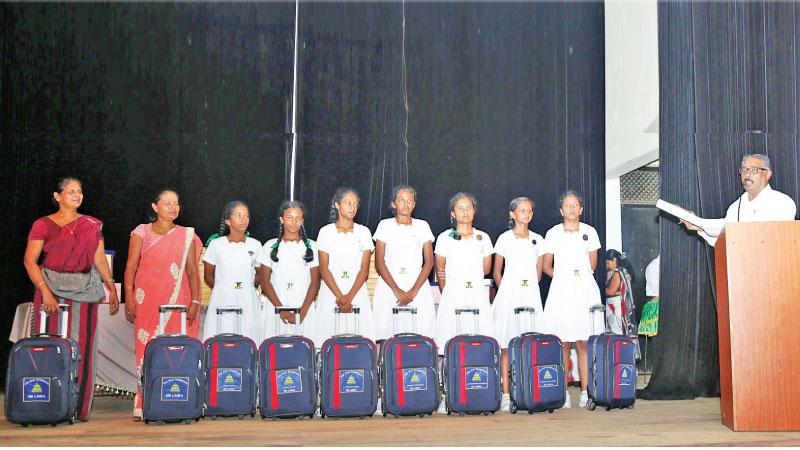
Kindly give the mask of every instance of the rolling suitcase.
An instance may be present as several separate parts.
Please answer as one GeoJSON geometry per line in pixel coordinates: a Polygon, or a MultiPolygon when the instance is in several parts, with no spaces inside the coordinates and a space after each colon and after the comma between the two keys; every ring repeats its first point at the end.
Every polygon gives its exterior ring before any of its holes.
{"type": "Polygon", "coordinates": [[[48,424],[55,426],[62,422],[74,423],[76,419],[78,398],[77,371],[81,356],[76,342],[67,336],[68,311],[69,305],[59,304],[60,335],[48,334],[46,330],[46,312],[41,310],[39,334],[19,341],[11,349],[8,363],[5,396],[5,414],[8,420],[19,424],[24,427],[33,424],[48,424]]]}
{"type": "Polygon", "coordinates": [[[221,318],[226,313],[236,314],[236,333],[223,333],[207,339],[204,344],[206,376],[205,393],[206,415],[214,419],[219,416],[238,416],[241,420],[246,415],[254,416],[256,411],[257,379],[257,347],[251,339],[240,334],[242,329],[242,307],[220,307],[216,309],[217,330],[220,330],[221,318]]]}
{"type": "Polygon", "coordinates": [[[203,344],[198,340],[186,335],[186,307],[182,305],[164,305],[159,308],[160,316],[159,335],[150,340],[145,348],[140,385],[142,394],[143,414],[144,422],[182,422],[189,423],[200,420],[204,412],[204,398],[205,376],[203,367],[204,357],[203,344]],[[165,335],[166,313],[179,312],[181,316],[181,334],[173,335],[165,335]]]}
{"type": "MultiPolygon", "coordinates": [[[[372,416],[377,410],[378,385],[377,368],[377,352],[374,343],[369,339],[356,334],[337,334],[324,342],[321,351],[321,367],[319,380],[321,393],[321,401],[320,405],[322,417],[361,417],[372,416]]],[[[353,311],[357,332],[360,308],[356,307],[353,311]]],[[[341,311],[336,308],[336,329],[338,333],[341,311]]]]}
{"type": "Polygon", "coordinates": [[[295,314],[294,334],[286,334],[265,339],[259,348],[259,376],[260,382],[259,405],[261,418],[294,418],[306,416],[312,419],[317,409],[318,389],[316,377],[316,350],[312,340],[299,335],[300,323],[300,308],[277,307],[275,311],[276,330],[280,329],[280,313],[289,311],[295,314]]]}
{"type": "MultiPolygon", "coordinates": [[[[601,333],[603,334],[590,336],[587,344],[588,350],[589,375],[588,386],[588,400],[586,406],[587,410],[594,410],[598,405],[603,407],[607,410],[614,408],[633,408],[636,394],[637,369],[635,364],[636,356],[636,344],[630,337],[611,333],[601,333]]],[[[593,307],[590,311],[593,315],[604,310],[593,307]]]]}
{"type": "MultiPolygon", "coordinates": [[[[508,346],[510,364],[509,377],[511,404],[510,409],[511,413],[515,413],[519,410],[526,410],[530,413],[546,411],[551,413],[564,405],[566,399],[565,392],[565,374],[561,341],[556,335],[527,332],[512,339],[508,346]]],[[[514,309],[517,322],[521,325],[523,315],[529,317],[531,324],[527,329],[531,329],[536,310],[530,307],[519,307],[514,309]]]]}
{"type": "MultiPolygon", "coordinates": [[[[461,334],[448,340],[445,349],[444,380],[446,407],[448,415],[455,411],[462,416],[466,414],[485,414],[494,413],[500,408],[501,400],[500,359],[500,349],[496,340],[492,337],[475,334],[461,334]]],[[[461,320],[463,315],[472,313],[474,320],[474,330],[478,330],[479,309],[455,309],[459,332],[461,332],[461,320]]]]}
{"type": "Polygon", "coordinates": [[[430,415],[437,410],[439,402],[439,376],[437,368],[437,350],[434,340],[416,333],[416,307],[393,307],[393,320],[394,336],[386,340],[381,348],[381,359],[380,374],[383,416],[391,414],[396,418],[402,415],[418,415],[422,417],[426,414],[430,415]],[[398,317],[401,312],[410,314],[412,321],[412,333],[398,333],[398,317]]]}

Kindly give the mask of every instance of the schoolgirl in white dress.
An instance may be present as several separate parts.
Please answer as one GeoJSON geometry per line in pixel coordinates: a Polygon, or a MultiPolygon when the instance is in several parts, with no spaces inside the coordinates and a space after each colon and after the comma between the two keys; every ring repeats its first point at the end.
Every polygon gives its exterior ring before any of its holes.
{"type": "MultiPolygon", "coordinates": [[[[597,232],[594,228],[579,221],[583,208],[583,200],[576,191],[566,191],[559,200],[560,212],[563,217],[563,223],[553,227],[546,233],[543,266],[543,271],[553,278],[545,305],[545,321],[550,333],[557,335],[563,342],[564,361],[568,361],[571,344],[575,343],[577,350],[581,389],[580,406],[584,408],[587,398],[587,387],[588,373],[586,341],[592,332],[593,320],[590,310],[592,306],[601,304],[600,293],[594,274],[597,263],[597,251],[601,246],[597,232]]],[[[604,331],[602,316],[598,315],[601,321],[597,333],[604,331]]],[[[565,407],[570,407],[570,397],[568,391],[565,407]]]]}
{"type": "Polygon", "coordinates": [[[293,313],[282,312],[279,319],[285,324],[294,324],[299,320],[299,333],[316,342],[316,311],[315,302],[320,285],[320,277],[315,242],[307,238],[304,226],[305,206],[298,201],[284,201],[279,208],[279,237],[267,241],[261,251],[258,259],[260,272],[259,277],[262,294],[268,299],[262,306],[261,320],[264,339],[280,334],[294,333],[294,326],[276,326],[275,307],[300,308],[300,318],[293,313]]]}
{"type": "MultiPolygon", "coordinates": [[[[373,237],[376,244],[376,269],[380,276],[375,287],[373,305],[376,334],[378,340],[387,339],[393,335],[392,307],[399,306],[417,307],[417,333],[431,337],[435,337],[435,308],[428,280],[428,276],[434,265],[432,244],[434,237],[427,222],[411,217],[416,201],[416,189],[407,185],[402,185],[394,188],[392,192],[391,205],[396,217],[381,220],[373,237]]],[[[411,320],[406,313],[398,317],[398,332],[411,332],[411,320]]]]}
{"type": "MultiPolygon", "coordinates": [[[[442,293],[438,308],[436,324],[436,342],[439,353],[443,355],[446,342],[451,338],[459,334],[459,326],[454,310],[461,308],[479,308],[479,334],[495,337],[490,302],[484,284],[484,276],[490,272],[493,249],[490,237],[484,232],[473,228],[473,220],[477,204],[475,197],[471,194],[459,192],[450,199],[451,220],[456,227],[443,231],[437,238],[435,250],[435,259],[440,289],[442,293]]],[[[474,332],[472,314],[461,318],[461,332],[474,332]]]]}
{"type": "Polygon", "coordinates": [[[217,314],[217,307],[235,307],[242,308],[241,325],[241,333],[254,340],[256,344],[260,343],[259,310],[259,299],[255,286],[256,262],[261,246],[259,241],[245,235],[250,219],[248,206],[240,201],[232,201],[225,205],[220,226],[219,237],[210,242],[203,256],[204,266],[204,281],[212,290],[203,328],[203,340],[218,334],[235,332],[236,314],[217,314]]]}
{"type": "Polygon", "coordinates": [[[371,234],[368,228],[354,222],[359,207],[359,197],[356,191],[350,188],[340,188],[336,192],[332,201],[331,212],[331,223],[321,228],[318,235],[317,244],[322,282],[317,309],[317,335],[320,345],[328,338],[336,334],[335,323],[336,319],[335,308],[339,307],[343,311],[339,333],[355,331],[353,307],[360,307],[358,334],[375,341],[375,334],[372,310],[366,284],[369,271],[370,257],[374,247],[371,234]]]}
{"type": "Polygon", "coordinates": [[[540,331],[543,314],[539,285],[542,273],[542,250],[545,240],[539,235],[529,230],[528,226],[533,217],[533,202],[526,197],[519,197],[512,200],[509,206],[509,230],[500,235],[495,244],[494,279],[499,287],[492,306],[495,332],[501,347],[501,369],[503,381],[503,396],[500,410],[509,411],[510,403],[508,379],[509,362],[507,348],[510,340],[524,332],[540,331]],[[537,311],[532,319],[528,314],[517,318],[513,310],[519,307],[532,307],[537,311]]]}

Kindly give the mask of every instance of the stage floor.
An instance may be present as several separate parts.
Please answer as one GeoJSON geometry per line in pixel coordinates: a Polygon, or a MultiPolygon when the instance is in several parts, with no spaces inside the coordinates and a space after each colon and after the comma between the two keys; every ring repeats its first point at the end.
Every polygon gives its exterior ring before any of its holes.
{"type": "MultiPolygon", "coordinates": [[[[800,432],[732,432],[720,423],[719,398],[709,398],[681,401],[637,401],[635,409],[606,411],[599,409],[591,412],[576,408],[532,415],[525,413],[461,417],[436,415],[422,419],[416,418],[326,419],[300,420],[220,419],[215,421],[207,419],[188,425],[146,425],[131,421],[132,400],[102,397],[96,399],[91,421],[70,426],[24,428],[9,423],[0,415],[0,446],[329,446],[659,446],[800,446],[800,432]]],[[[579,394],[576,388],[571,388],[572,399],[577,400],[579,394]]]]}

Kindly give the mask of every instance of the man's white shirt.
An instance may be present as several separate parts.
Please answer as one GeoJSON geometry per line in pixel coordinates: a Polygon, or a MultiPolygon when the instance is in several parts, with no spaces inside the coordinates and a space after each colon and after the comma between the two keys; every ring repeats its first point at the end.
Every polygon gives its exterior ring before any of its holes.
{"type": "MultiPolygon", "coordinates": [[[[796,215],[796,205],[793,199],[785,194],[772,189],[768,184],[753,200],[749,200],[747,192],[743,193],[739,198],[730,205],[724,219],[715,219],[714,222],[719,221],[719,227],[714,227],[721,230],[723,223],[738,222],[755,222],[788,221],[794,220],[796,215]]],[[[720,233],[712,234],[700,230],[698,234],[702,237],[713,247],[720,233]]]]}

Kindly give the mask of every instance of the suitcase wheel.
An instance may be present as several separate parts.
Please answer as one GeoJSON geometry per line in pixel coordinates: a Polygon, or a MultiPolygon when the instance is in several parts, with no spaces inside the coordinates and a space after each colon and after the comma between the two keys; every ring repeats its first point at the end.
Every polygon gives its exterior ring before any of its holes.
{"type": "Polygon", "coordinates": [[[238,415],[238,419],[241,420],[243,420],[245,416],[243,415],[238,415]]]}
{"type": "Polygon", "coordinates": [[[254,411],[250,413],[250,417],[253,418],[254,418],[256,413],[254,412],[256,411],[254,411]]]}
{"type": "Polygon", "coordinates": [[[51,423],[51,425],[50,423],[51,427],[55,427],[59,424],[57,423],[51,423]]]}
{"type": "Polygon", "coordinates": [[[31,424],[26,423],[24,423],[20,425],[24,428],[30,427],[28,426],[31,424]]]}
{"type": "Polygon", "coordinates": [[[417,415],[421,418],[422,418],[427,414],[425,413],[420,413],[417,415]]]}
{"type": "Polygon", "coordinates": [[[387,417],[387,413],[385,412],[383,412],[382,415],[384,418],[387,417]]]}
{"type": "Polygon", "coordinates": [[[516,403],[512,401],[510,404],[510,411],[512,414],[516,414],[518,410],[516,403]]]}
{"type": "Polygon", "coordinates": [[[596,406],[597,406],[595,401],[591,398],[588,398],[586,405],[586,409],[590,411],[591,411],[595,410],[596,406]]]}
{"type": "Polygon", "coordinates": [[[399,415],[395,414],[393,415],[395,419],[399,419],[400,417],[399,415]]]}
{"type": "Polygon", "coordinates": [[[549,408],[548,413],[552,414],[554,413],[554,409],[550,409],[549,408]]]}
{"type": "Polygon", "coordinates": [[[465,413],[464,412],[460,412],[458,413],[460,417],[464,417],[465,415],[465,413]]]}
{"type": "Polygon", "coordinates": [[[610,411],[611,409],[611,407],[607,405],[604,407],[606,411],[610,411]]]}
{"type": "MultiPolygon", "coordinates": [[[[532,410],[528,410],[528,414],[531,415],[535,414],[534,413],[534,411],[532,410]]],[[[552,413],[552,410],[549,411],[552,413]]]]}
{"type": "Polygon", "coordinates": [[[632,409],[634,409],[634,405],[632,404],[627,408],[632,409]]]}
{"type": "MultiPolygon", "coordinates": [[[[488,411],[483,411],[481,414],[485,416],[487,416],[491,413],[488,411]]],[[[491,412],[492,414],[495,412],[491,412]]]]}
{"type": "Polygon", "coordinates": [[[150,421],[146,419],[144,419],[144,422],[146,425],[149,424],[150,421]]]}
{"type": "Polygon", "coordinates": [[[216,421],[218,418],[219,417],[215,415],[211,415],[213,416],[210,416],[212,420],[216,421]]]}
{"type": "Polygon", "coordinates": [[[183,421],[184,424],[188,424],[187,425],[192,423],[193,421],[193,419],[187,419],[183,421]]]}

